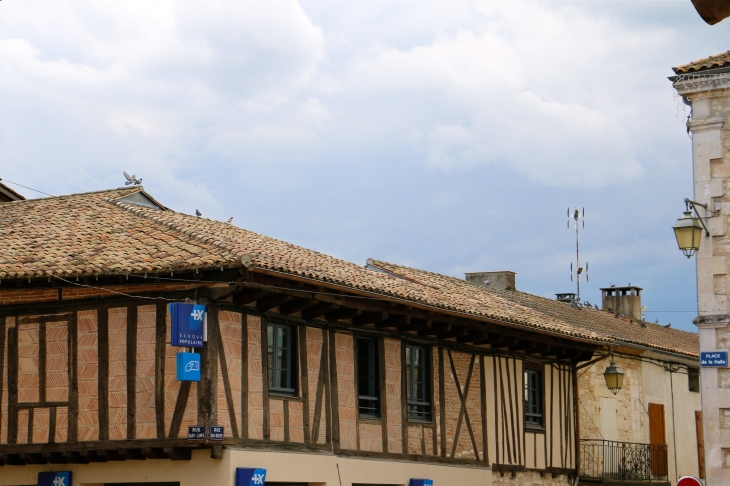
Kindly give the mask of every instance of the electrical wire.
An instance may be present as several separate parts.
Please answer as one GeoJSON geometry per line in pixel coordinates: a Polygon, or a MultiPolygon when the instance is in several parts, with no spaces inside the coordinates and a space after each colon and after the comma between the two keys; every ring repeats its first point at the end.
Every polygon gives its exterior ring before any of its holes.
{"type": "Polygon", "coordinates": [[[143,299],[152,300],[163,300],[173,302],[177,301],[174,299],[169,299],[162,297],[156,297],[140,296],[128,294],[121,292],[115,291],[107,288],[88,285],[75,282],[53,275],[52,277],[56,279],[76,286],[98,290],[99,290],[131,298],[143,299]]]}
{"type": "Polygon", "coordinates": [[[19,186],[29,190],[33,191],[52,197],[57,197],[55,196],[47,193],[27,186],[5,179],[0,178],[0,182],[5,182],[19,186]]]}

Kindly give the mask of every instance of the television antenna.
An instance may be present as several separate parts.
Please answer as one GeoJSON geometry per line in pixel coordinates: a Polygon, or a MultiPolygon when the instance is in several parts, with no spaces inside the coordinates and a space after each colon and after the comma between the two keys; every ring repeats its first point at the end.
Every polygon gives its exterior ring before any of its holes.
{"type": "Polygon", "coordinates": [[[579,229],[585,229],[585,209],[574,208],[571,215],[571,209],[568,208],[567,213],[568,221],[567,225],[569,230],[572,224],[574,225],[576,234],[576,256],[575,269],[572,262],[570,266],[571,272],[571,282],[573,282],[574,275],[577,288],[577,301],[580,302],[580,288],[581,276],[585,276],[585,281],[588,282],[588,265],[587,261],[584,267],[581,265],[579,251],[579,229]]]}

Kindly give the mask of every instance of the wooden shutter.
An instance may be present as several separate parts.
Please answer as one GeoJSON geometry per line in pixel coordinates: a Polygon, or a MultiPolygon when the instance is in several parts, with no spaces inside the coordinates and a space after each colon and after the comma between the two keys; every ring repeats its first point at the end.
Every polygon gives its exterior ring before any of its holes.
{"type": "Polygon", "coordinates": [[[703,436],[703,430],[702,411],[695,411],[696,431],[698,456],[699,476],[700,480],[705,478],[705,458],[703,436]]]}
{"type": "Polygon", "coordinates": [[[648,407],[650,431],[650,443],[653,447],[651,449],[651,463],[652,475],[657,476],[663,476],[667,475],[668,466],[667,461],[666,435],[664,413],[664,404],[654,404],[650,403],[648,407]]]}

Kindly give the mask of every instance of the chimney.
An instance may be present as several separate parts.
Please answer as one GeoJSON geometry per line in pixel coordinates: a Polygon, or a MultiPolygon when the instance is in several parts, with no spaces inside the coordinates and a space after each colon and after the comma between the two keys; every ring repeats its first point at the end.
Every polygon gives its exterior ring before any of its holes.
{"type": "Polygon", "coordinates": [[[577,301],[577,294],[575,293],[560,293],[556,294],[556,300],[557,300],[561,302],[571,303],[577,301]]]}
{"type": "Polygon", "coordinates": [[[465,280],[468,282],[490,287],[499,290],[516,290],[515,283],[515,277],[516,273],[512,271],[494,271],[490,272],[483,272],[465,273],[465,280]]]}
{"type": "Polygon", "coordinates": [[[619,287],[613,286],[606,288],[601,288],[602,296],[602,310],[625,316],[634,320],[641,321],[641,295],[642,288],[629,285],[630,286],[619,287]]]}

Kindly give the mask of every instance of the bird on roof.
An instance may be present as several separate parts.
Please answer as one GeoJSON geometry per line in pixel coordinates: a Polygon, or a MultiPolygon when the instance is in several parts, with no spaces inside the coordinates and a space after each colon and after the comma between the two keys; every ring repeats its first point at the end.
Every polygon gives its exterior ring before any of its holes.
{"type": "Polygon", "coordinates": [[[667,323],[669,324],[662,326],[665,328],[671,328],[671,323],[667,323]]]}
{"type": "Polygon", "coordinates": [[[202,215],[202,213],[197,209],[195,210],[195,214],[197,217],[201,217],[202,215]]]}
{"type": "Polygon", "coordinates": [[[232,222],[234,218],[232,217],[231,217],[227,219],[226,222],[227,223],[229,224],[232,223],[232,222]]]}
{"type": "Polygon", "coordinates": [[[615,284],[612,284],[611,282],[610,287],[615,287],[615,284]]]}
{"type": "Polygon", "coordinates": [[[124,171],[123,170],[123,174],[127,180],[124,185],[138,185],[142,184],[142,178],[138,179],[137,180],[136,175],[130,175],[124,171]]]}

